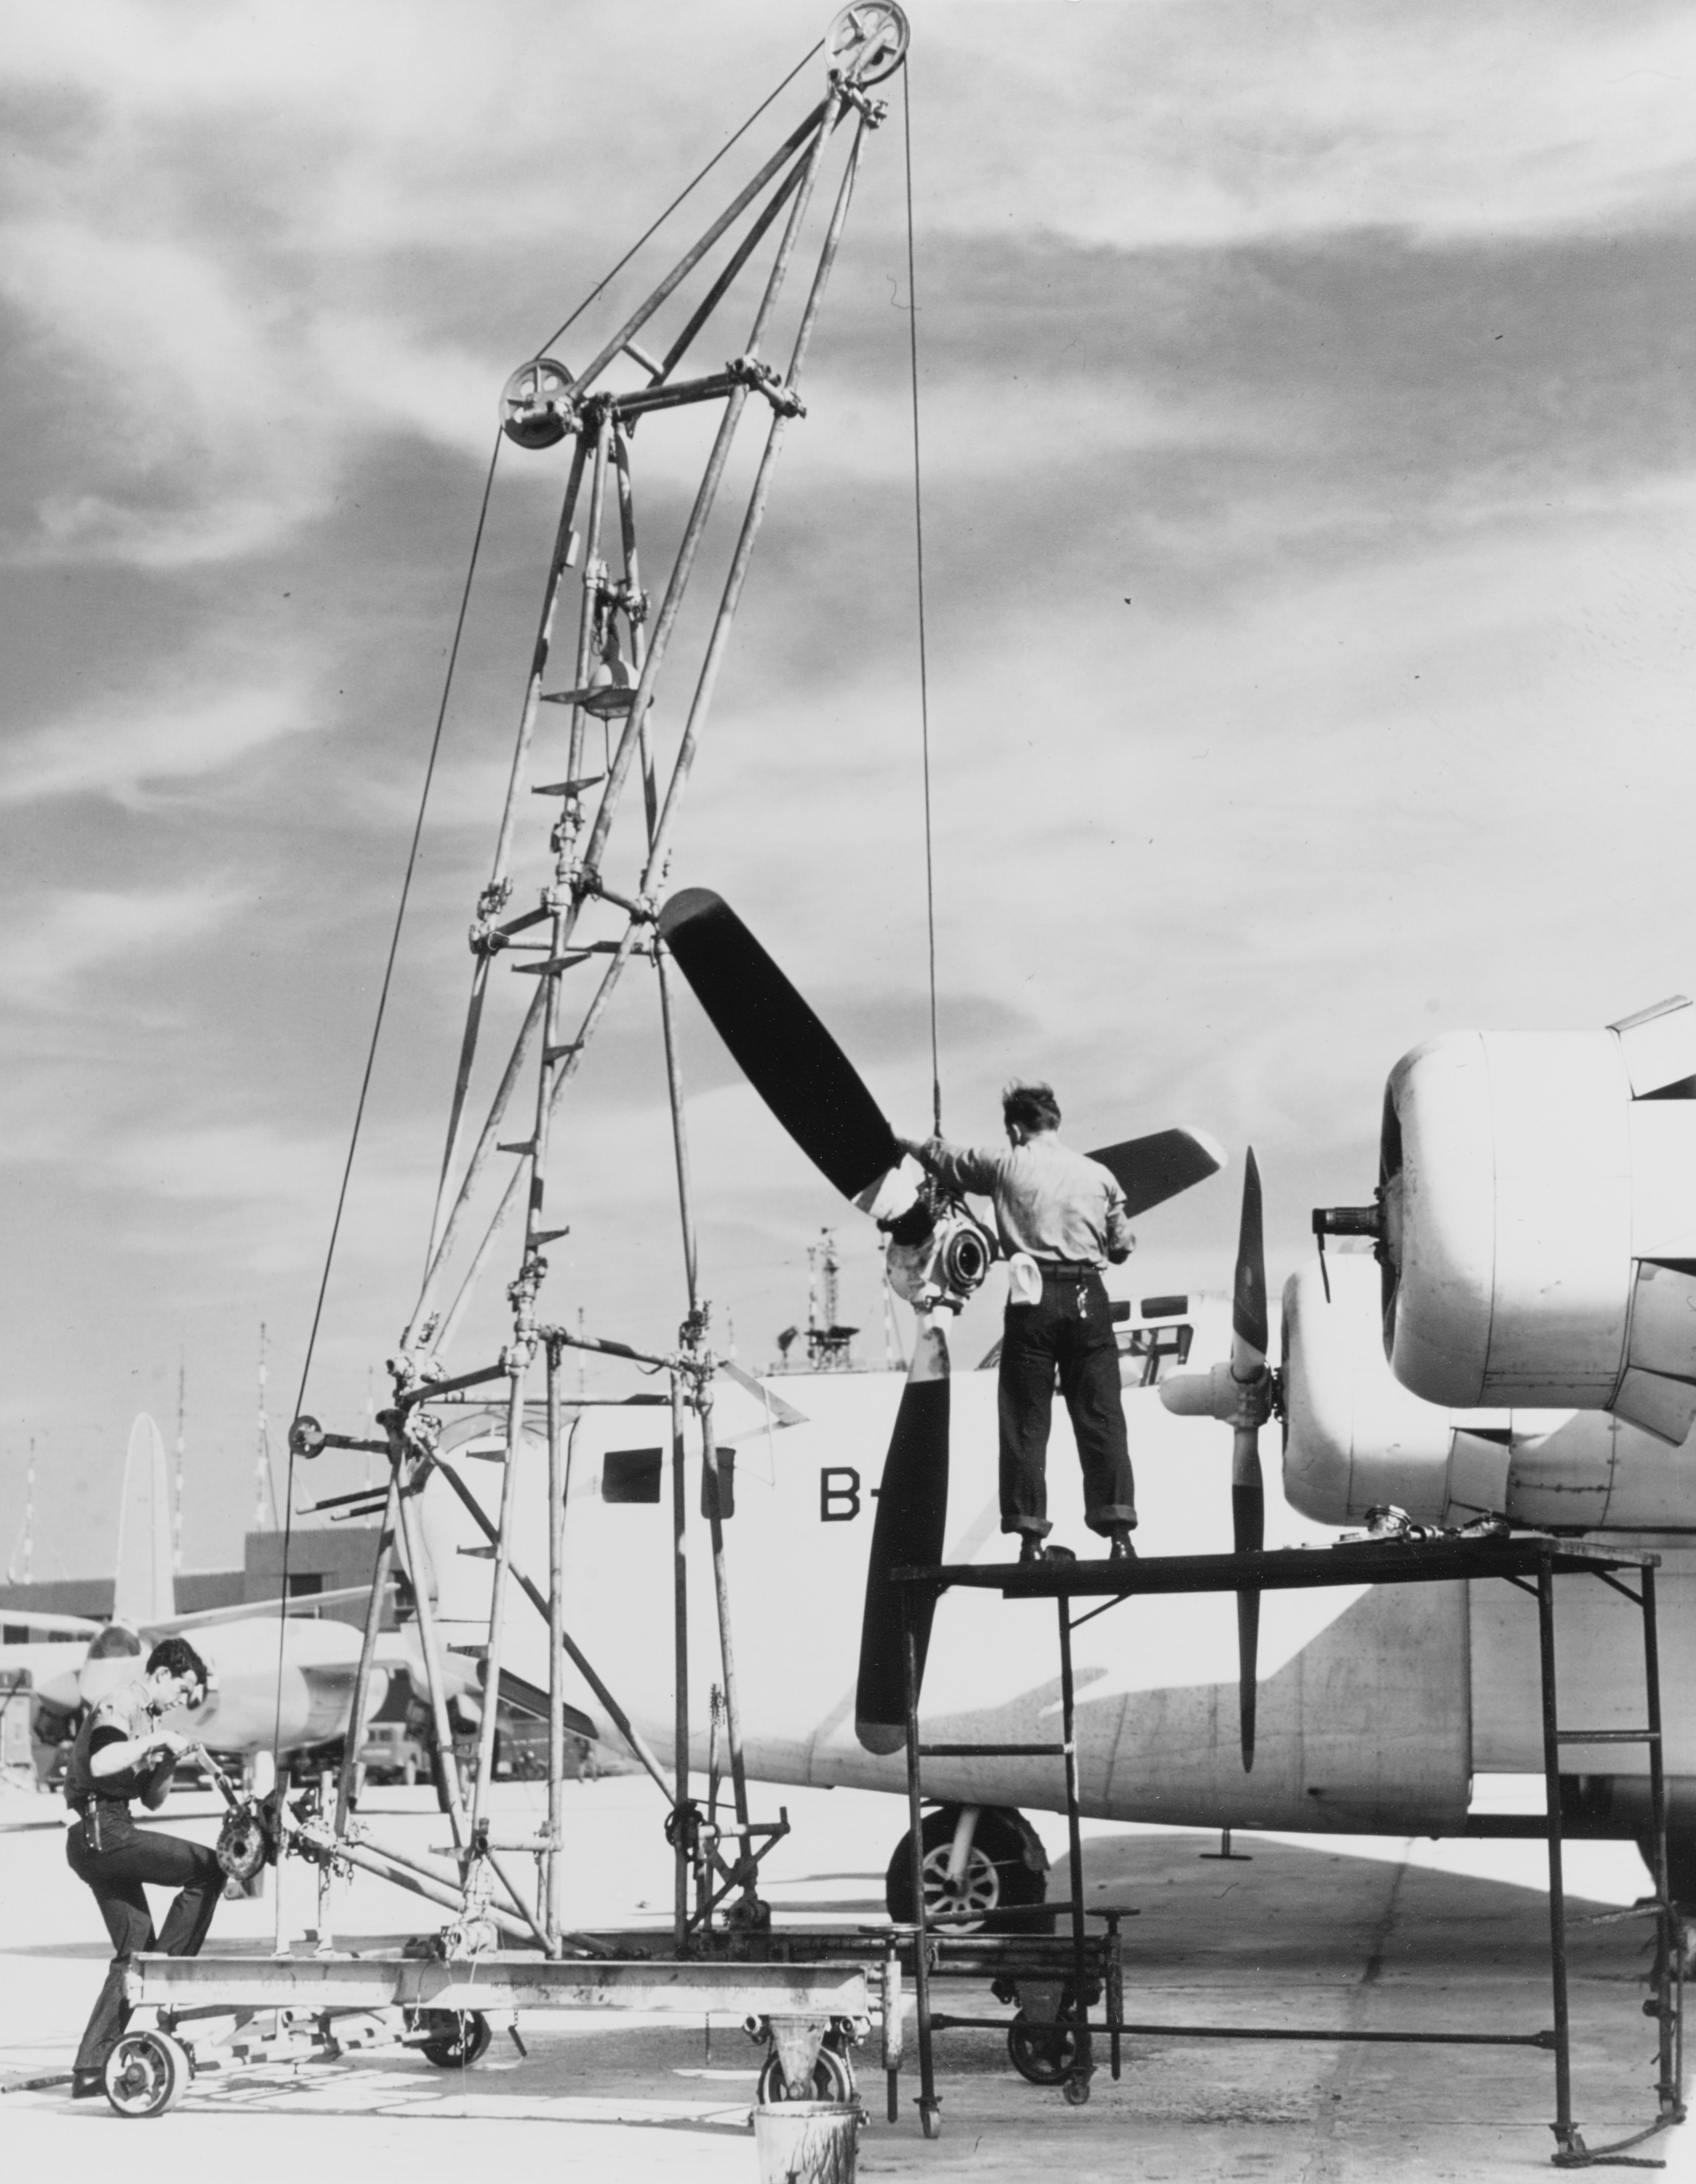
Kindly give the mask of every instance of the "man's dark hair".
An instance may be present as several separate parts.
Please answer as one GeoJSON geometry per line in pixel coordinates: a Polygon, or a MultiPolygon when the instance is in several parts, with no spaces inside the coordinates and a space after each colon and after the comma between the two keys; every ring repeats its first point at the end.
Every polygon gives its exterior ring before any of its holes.
{"type": "Polygon", "coordinates": [[[209,1674],[203,1658],[187,1640],[180,1636],[170,1636],[155,1645],[146,1661],[146,1673],[150,1674],[162,1669],[175,1677],[192,1676],[204,1691],[209,1687],[209,1674]]]}
{"type": "Polygon", "coordinates": [[[1003,1116],[1005,1123],[1016,1123],[1027,1130],[1043,1130],[1058,1128],[1062,1114],[1053,1089],[1046,1083],[1014,1080],[1005,1088],[1002,1096],[1003,1116]]]}

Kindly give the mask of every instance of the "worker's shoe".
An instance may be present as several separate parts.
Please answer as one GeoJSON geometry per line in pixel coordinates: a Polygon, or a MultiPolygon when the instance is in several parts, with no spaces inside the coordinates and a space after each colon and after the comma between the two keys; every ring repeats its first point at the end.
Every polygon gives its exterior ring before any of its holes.
{"type": "Polygon", "coordinates": [[[1112,1562],[1134,1562],[1139,1558],[1132,1540],[1130,1528],[1127,1525],[1119,1525],[1113,1528],[1109,1534],[1108,1559],[1112,1562]]]}
{"type": "Polygon", "coordinates": [[[1021,1542],[1018,1560],[1020,1564],[1037,1563],[1048,1560],[1048,1550],[1042,1536],[1030,1532],[1021,1534],[1021,1542]]]}
{"type": "Polygon", "coordinates": [[[72,2072],[70,2098],[76,2100],[105,2097],[103,2070],[93,2069],[79,2069],[72,2072]]]}

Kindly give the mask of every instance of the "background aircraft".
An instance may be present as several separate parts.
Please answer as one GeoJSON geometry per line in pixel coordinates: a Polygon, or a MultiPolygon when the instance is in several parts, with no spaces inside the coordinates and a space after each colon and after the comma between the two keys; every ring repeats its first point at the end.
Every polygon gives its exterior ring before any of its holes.
{"type": "MultiPolygon", "coordinates": [[[[36,1631],[58,1630],[60,1640],[33,1639],[0,1647],[0,1666],[29,1668],[39,1704],[66,1719],[134,1676],[153,1646],[167,1635],[187,1635],[207,1663],[213,1683],[204,1703],[184,1719],[185,1730],[220,1753],[243,1756],[271,1752],[275,1740],[284,1754],[333,1741],[347,1732],[361,1634],[352,1624],[315,1615],[323,1607],[367,1597],[365,1588],[178,1614],[173,1574],[169,1485],[164,1444],[153,1418],[142,1413],[131,1427],[123,1474],[113,1615],[109,1620],[8,1612],[7,1619],[36,1631]],[[80,1648],[63,1642],[66,1635],[86,1640],[80,1648]]],[[[393,1675],[406,1675],[416,1662],[404,1634],[389,1632],[381,1641],[365,1719],[381,1708],[393,1675]]]]}

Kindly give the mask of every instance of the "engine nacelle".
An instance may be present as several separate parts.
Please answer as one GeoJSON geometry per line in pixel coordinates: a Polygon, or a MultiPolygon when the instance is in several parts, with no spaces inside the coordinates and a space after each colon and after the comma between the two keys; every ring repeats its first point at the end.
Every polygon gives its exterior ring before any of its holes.
{"type": "Polygon", "coordinates": [[[1379,1271],[1366,1256],[1334,1256],[1329,1262],[1331,1298],[1327,1302],[1316,1262],[1292,1276],[1283,1293],[1284,1487],[1287,1501],[1303,1514],[1330,1525],[1361,1523],[1373,1505],[1394,1504],[1420,1523],[1456,1526],[1492,1514],[1518,1524],[1641,1532],[1696,1525],[1696,1440],[1677,1447],[1609,1413],[1579,1410],[1450,1410],[1415,1397],[1390,1372],[1379,1332],[1379,1271]]]}
{"type": "Polygon", "coordinates": [[[1682,999],[1596,1033],[1447,1034],[1414,1050],[1395,1067],[1386,1093],[1381,1172],[1383,1344],[1397,1379],[1415,1395],[1442,1407],[1607,1409],[1670,1442],[1682,1442],[1696,1422],[1696,1009],[1682,999]]]}

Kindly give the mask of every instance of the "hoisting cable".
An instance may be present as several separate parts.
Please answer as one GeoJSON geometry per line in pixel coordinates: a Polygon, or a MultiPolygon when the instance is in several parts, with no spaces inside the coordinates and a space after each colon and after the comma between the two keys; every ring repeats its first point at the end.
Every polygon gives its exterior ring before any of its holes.
{"type": "MultiPolygon", "coordinates": [[[[399,900],[307,1343],[293,1418],[302,1414],[377,1052],[422,834],[498,465],[505,435],[497,432],[483,486],[399,900]]],[[[295,1451],[291,1432],[287,1470],[276,1702],[272,1742],[272,1767],[281,1774],[281,1714],[293,1524],[295,1451]]],[[[358,1724],[349,1722],[349,1735],[357,1735],[358,1724]]]]}
{"type": "Polygon", "coordinates": [[[929,705],[925,574],[923,515],[918,354],[917,315],[910,84],[910,64],[904,59],[901,69],[904,137],[910,365],[912,431],[913,493],[916,543],[918,629],[921,716],[929,1021],[933,1080],[933,1126],[936,1135],[941,1134],[942,1115],[938,1023],[934,857],[929,705]]]}
{"type": "Polygon", "coordinates": [[[559,327],[539,346],[538,355],[550,350],[577,320],[591,305],[678,209],[823,48],[823,39],[815,43],[783,80],[672,200],[559,327]]]}

